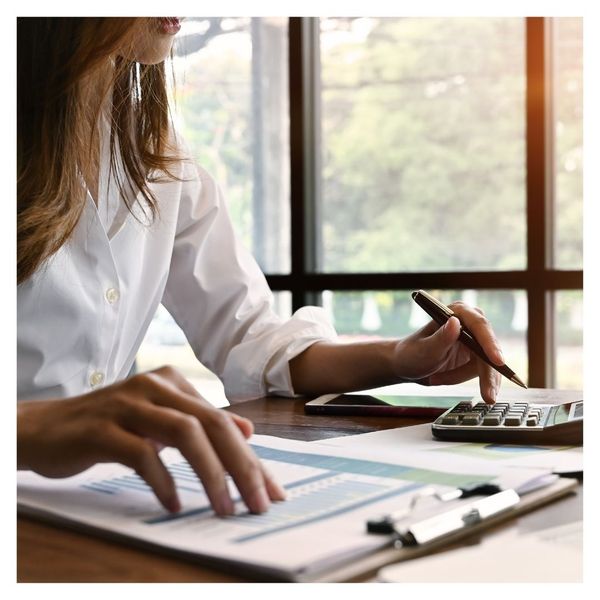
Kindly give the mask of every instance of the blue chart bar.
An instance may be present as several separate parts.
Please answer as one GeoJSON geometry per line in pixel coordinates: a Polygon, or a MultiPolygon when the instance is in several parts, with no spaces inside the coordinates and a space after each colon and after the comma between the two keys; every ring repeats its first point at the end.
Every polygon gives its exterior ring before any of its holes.
{"type": "Polygon", "coordinates": [[[489,475],[471,475],[417,468],[403,465],[366,460],[315,454],[302,453],[252,445],[255,452],[260,458],[264,459],[346,473],[412,481],[422,483],[459,486],[491,480],[489,475]]]}
{"type": "Polygon", "coordinates": [[[302,491],[299,495],[290,497],[283,503],[272,504],[268,512],[260,515],[245,514],[228,518],[242,525],[251,527],[256,530],[240,536],[231,541],[241,543],[255,540],[265,536],[332,518],[382,500],[415,491],[423,485],[414,483],[408,485],[392,487],[349,479],[336,473],[329,477],[314,488],[302,491]]]}
{"type": "MultiPolygon", "coordinates": [[[[169,513],[150,518],[143,521],[147,524],[157,524],[203,514],[212,511],[212,507],[202,507],[176,513],[169,513]]],[[[303,479],[294,482],[285,486],[288,491],[301,486],[310,484],[322,479],[330,476],[330,473],[324,473],[303,479]]],[[[234,502],[238,502],[242,499],[239,497],[233,499],[234,502]]]]}
{"type": "MultiPolygon", "coordinates": [[[[133,490],[143,492],[154,493],[150,486],[140,477],[134,473],[130,474],[108,479],[88,482],[80,486],[91,491],[109,494],[115,494],[124,490],[133,490]]],[[[202,487],[196,474],[186,461],[179,462],[166,466],[174,479],[176,485],[179,490],[205,495],[202,487]]]]}
{"type": "MultiPolygon", "coordinates": [[[[417,489],[423,485],[433,483],[456,486],[476,481],[489,480],[489,476],[462,475],[373,461],[282,450],[252,444],[255,453],[262,459],[319,469],[322,473],[316,473],[287,485],[289,496],[286,502],[272,504],[268,512],[262,515],[255,515],[248,513],[226,518],[254,530],[234,540],[240,543],[283,530],[332,517],[391,496],[399,495],[417,489]],[[389,481],[361,481],[352,476],[364,476],[385,478],[389,481]]],[[[136,491],[153,493],[150,487],[137,475],[133,473],[119,477],[89,482],[81,486],[89,490],[106,494],[114,494],[124,491],[136,491]]],[[[206,498],[204,491],[194,471],[185,460],[167,466],[179,489],[200,494],[206,498]]],[[[212,512],[212,508],[204,502],[200,507],[174,514],[163,514],[143,521],[149,526],[212,512]]],[[[240,497],[232,499],[238,503],[240,497]]]]}
{"type": "Polygon", "coordinates": [[[405,474],[412,468],[405,466],[371,461],[324,455],[304,453],[276,449],[255,445],[251,445],[258,457],[264,459],[340,472],[374,476],[378,477],[399,478],[404,479],[405,474]]]}
{"type": "MultiPolygon", "coordinates": [[[[463,475],[454,473],[412,468],[408,466],[365,460],[289,451],[255,445],[251,445],[259,458],[337,472],[405,480],[423,483],[433,483],[454,486],[489,480],[489,475],[463,475]]],[[[139,476],[133,474],[95,482],[89,482],[81,487],[91,490],[108,494],[114,494],[124,489],[132,489],[152,493],[151,489],[139,476]]],[[[193,493],[204,494],[202,487],[194,471],[186,461],[167,465],[178,488],[193,493]]]]}

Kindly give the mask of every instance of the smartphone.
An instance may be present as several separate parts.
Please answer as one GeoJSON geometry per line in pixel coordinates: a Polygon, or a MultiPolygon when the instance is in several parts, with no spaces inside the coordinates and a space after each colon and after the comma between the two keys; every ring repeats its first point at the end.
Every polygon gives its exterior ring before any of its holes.
{"type": "Polygon", "coordinates": [[[367,415],[372,416],[387,416],[436,418],[460,402],[468,401],[471,397],[457,396],[420,396],[416,395],[348,394],[328,394],[307,402],[304,407],[307,414],[367,415]]]}

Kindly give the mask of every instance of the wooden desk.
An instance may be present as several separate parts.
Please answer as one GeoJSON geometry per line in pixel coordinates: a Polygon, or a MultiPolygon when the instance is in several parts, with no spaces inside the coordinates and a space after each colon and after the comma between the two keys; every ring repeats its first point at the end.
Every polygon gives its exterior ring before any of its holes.
{"type": "MultiPolygon", "coordinates": [[[[17,520],[17,581],[22,582],[237,582],[244,581],[234,573],[219,571],[166,556],[49,525],[19,516],[17,520]]],[[[418,424],[424,420],[372,417],[306,416],[303,410],[304,401],[278,398],[265,398],[226,408],[252,420],[257,433],[308,441],[418,424]]],[[[581,520],[583,511],[581,485],[577,493],[520,518],[513,525],[525,531],[581,520]]]]}

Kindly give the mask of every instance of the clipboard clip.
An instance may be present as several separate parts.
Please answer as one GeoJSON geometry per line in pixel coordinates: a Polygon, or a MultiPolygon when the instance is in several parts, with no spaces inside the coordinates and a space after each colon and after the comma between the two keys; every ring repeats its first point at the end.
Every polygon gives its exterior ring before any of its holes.
{"type": "Polygon", "coordinates": [[[393,515],[387,515],[379,519],[367,521],[367,531],[371,533],[379,533],[394,534],[396,544],[403,546],[412,546],[423,545],[451,534],[457,531],[477,525],[516,506],[520,500],[519,496],[514,490],[508,489],[491,495],[482,499],[462,505],[427,518],[402,526],[401,523],[407,515],[407,511],[403,511],[403,516],[398,518],[393,515]]]}

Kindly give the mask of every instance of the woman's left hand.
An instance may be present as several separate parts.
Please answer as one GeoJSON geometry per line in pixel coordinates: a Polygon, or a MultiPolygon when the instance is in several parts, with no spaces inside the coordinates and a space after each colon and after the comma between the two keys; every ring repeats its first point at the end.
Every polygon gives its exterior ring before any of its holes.
{"type": "Polygon", "coordinates": [[[461,323],[471,332],[494,364],[503,365],[505,361],[490,323],[480,309],[458,302],[448,305],[458,318],[452,317],[441,327],[433,321],[418,331],[399,341],[396,346],[394,360],[397,367],[396,375],[404,380],[415,381],[424,385],[446,385],[460,383],[478,376],[481,396],[488,403],[494,403],[500,386],[501,376],[497,371],[480,359],[458,340],[461,323]]]}

